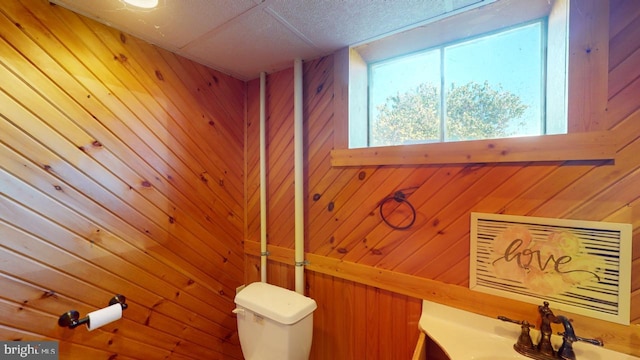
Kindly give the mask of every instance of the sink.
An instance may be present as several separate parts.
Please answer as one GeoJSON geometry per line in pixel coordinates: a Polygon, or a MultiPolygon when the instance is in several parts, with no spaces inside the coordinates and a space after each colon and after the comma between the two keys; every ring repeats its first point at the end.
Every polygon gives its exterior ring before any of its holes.
{"type": "MultiPolygon", "coordinates": [[[[419,328],[441,347],[451,360],[494,360],[531,359],[516,352],[513,347],[520,333],[520,326],[510,323],[429,301],[423,300],[422,312],[419,322],[419,328]]],[[[584,343],[576,342],[573,346],[577,360],[640,360],[640,358],[584,343]]],[[[552,340],[553,347],[558,348],[562,341],[561,336],[553,335],[552,340]]],[[[532,338],[536,344],[539,333],[536,329],[531,329],[532,338]]]]}

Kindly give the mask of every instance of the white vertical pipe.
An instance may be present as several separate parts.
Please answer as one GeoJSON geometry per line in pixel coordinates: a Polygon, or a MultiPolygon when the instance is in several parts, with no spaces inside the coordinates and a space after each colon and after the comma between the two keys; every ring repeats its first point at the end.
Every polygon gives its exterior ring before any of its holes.
{"type": "Polygon", "coordinates": [[[301,59],[295,59],[294,64],[294,192],[295,196],[294,200],[295,216],[295,291],[304,295],[304,207],[303,150],[303,106],[302,102],[303,86],[303,71],[301,59]]]}
{"type": "Polygon", "coordinates": [[[260,264],[261,282],[267,282],[267,209],[266,188],[267,184],[266,179],[266,98],[266,73],[261,71],[260,76],[260,216],[261,236],[260,243],[261,259],[260,264]]]}

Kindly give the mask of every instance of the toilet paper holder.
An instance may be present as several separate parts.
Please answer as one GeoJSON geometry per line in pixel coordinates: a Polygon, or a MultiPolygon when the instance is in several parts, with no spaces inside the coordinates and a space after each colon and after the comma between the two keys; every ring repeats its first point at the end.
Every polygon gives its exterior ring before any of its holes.
{"type": "MultiPolygon", "coordinates": [[[[81,319],[80,320],[79,312],[75,310],[70,310],[63,314],[59,317],[58,322],[59,326],[63,327],[67,327],[73,329],[76,327],[89,322],[89,317],[87,316],[81,319]]],[[[126,296],[118,294],[113,297],[109,302],[109,306],[120,304],[123,310],[129,306],[126,303],[126,296]]]]}

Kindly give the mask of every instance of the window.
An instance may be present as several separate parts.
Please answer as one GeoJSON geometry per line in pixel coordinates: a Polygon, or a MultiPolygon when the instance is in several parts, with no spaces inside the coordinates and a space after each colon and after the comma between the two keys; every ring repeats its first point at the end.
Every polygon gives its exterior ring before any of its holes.
{"type": "Polygon", "coordinates": [[[608,51],[591,51],[591,49],[606,49],[609,39],[609,1],[578,1],[576,7],[567,0],[484,0],[481,4],[490,4],[443,18],[431,24],[423,24],[412,30],[340,50],[334,54],[334,86],[336,90],[333,100],[335,130],[333,134],[334,148],[331,152],[331,165],[335,167],[397,165],[542,162],[576,160],[613,160],[617,150],[616,133],[606,129],[606,121],[600,121],[606,115],[607,93],[605,85],[608,81],[608,51]],[[476,36],[529,23],[539,18],[546,18],[546,71],[544,97],[547,132],[555,135],[513,137],[494,139],[372,147],[368,147],[368,65],[405,54],[416,54],[425,49],[432,49],[444,44],[453,44],[476,36]]]}
{"type": "Polygon", "coordinates": [[[354,47],[352,54],[351,74],[360,74],[350,81],[349,148],[473,140],[563,133],[567,132],[566,99],[567,6],[565,1],[529,0],[510,1],[498,0],[493,3],[456,14],[394,37],[354,47]]]}
{"type": "Polygon", "coordinates": [[[418,53],[369,64],[369,146],[469,140],[546,134],[543,91],[545,70],[544,53],[545,36],[543,19],[532,23],[432,48],[418,53]]]}

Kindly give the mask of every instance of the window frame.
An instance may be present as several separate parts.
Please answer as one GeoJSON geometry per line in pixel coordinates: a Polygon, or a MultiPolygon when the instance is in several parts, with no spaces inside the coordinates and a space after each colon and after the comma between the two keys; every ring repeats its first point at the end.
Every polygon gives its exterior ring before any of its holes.
{"type": "Polygon", "coordinates": [[[349,149],[349,112],[350,89],[359,85],[350,83],[350,79],[360,71],[357,66],[350,66],[360,55],[351,48],[345,48],[334,53],[334,83],[336,87],[336,95],[334,99],[334,149],[331,153],[331,166],[450,164],[585,160],[610,160],[615,158],[616,146],[615,137],[606,128],[605,116],[607,101],[607,91],[608,67],[609,2],[600,0],[581,0],[579,9],[569,6],[569,27],[567,96],[568,134],[466,141],[349,149]]]}

